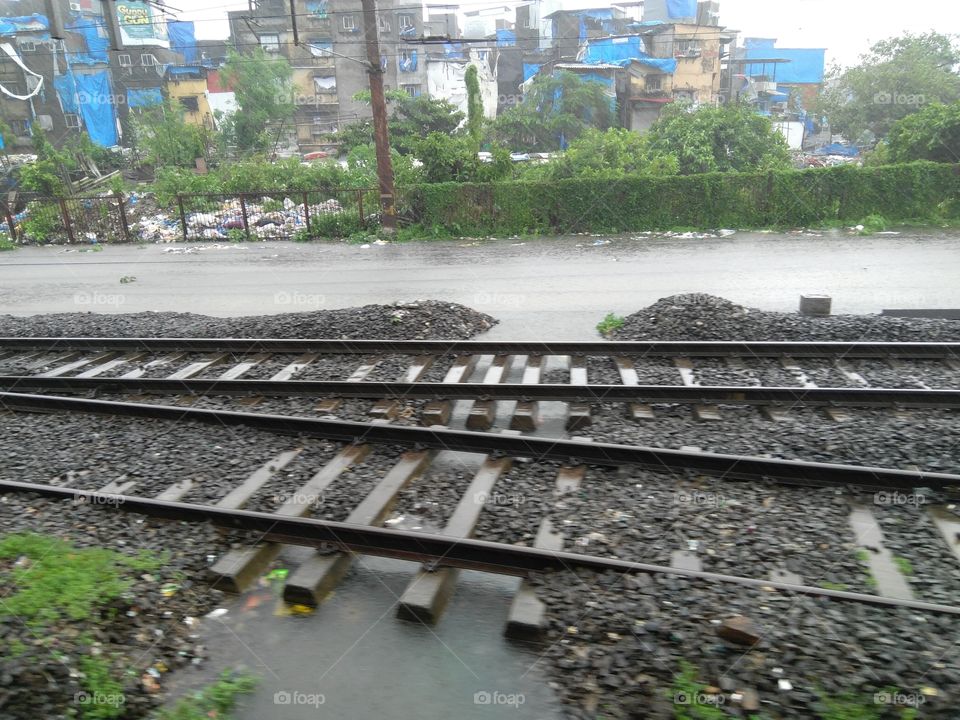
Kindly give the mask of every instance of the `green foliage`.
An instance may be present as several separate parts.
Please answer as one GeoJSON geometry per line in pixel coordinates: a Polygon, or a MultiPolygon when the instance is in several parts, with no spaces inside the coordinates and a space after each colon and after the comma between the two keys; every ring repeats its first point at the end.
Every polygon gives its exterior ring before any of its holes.
{"type": "Polygon", "coordinates": [[[605,336],[609,336],[615,331],[623,327],[625,320],[622,316],[619,316],[611,312],[606,315],[598,324],[597,329],[600,334],[605,336]]]}
{"type": "Polygon", "coordinates": [[[67,150],[57,150],[47,139],[45,132],[36,124],[31,128],[32,136],[33,150],[37,157],[35,162],[21,166],[18,170],[19,185],[23,189],[54,197],[63,197],[67,195],[70,185],[69,172],[76,168],[76,163],[71,152],[67,150]]]}
{"type": "Polygon", "coordinates": [[[878,232],[886,231],[889,226],[888,222],[882,215],[876,214],[871,214],[859,223],[864,227],[860,234],[869,235],[878,232]]]}
{"type": "Polygon", "coordinates": [[[831,72],[827,88],[822,95],[819,112],[828,116],[833,132],[840,132],[852,141],[875,139],[885,137],[895,123],[917,111],[924,105],[934,103],[951,103],[960,99],[960,78],[954,70],[960,59],[960,52],[951,37],[935,32],[918,35],[907,34],[876,43],[856,66],[845,70],[835,69],[831,72]]]}
{"type": "MultiPolygon", "coordinates": [[[[378,186],[375,146],[371,144],[356,147],[350,152],[347,158],[348,171],[344,177],[342,187],[348,188],[370,188],[378,186]]],[[[413,156],[400,154],[396,149],[391,149],[391,156],[395,180],[395,184],[399,187],[420,183],[424,180],[422,169],[414,165],[413,156]]]]}
{"type": "Polygon", "coordinates": [[[615,111],[604,85],[593,81],[583,81],[573,73],[561,72],[554,75],[537,75],[523,102],[500,114],[490,126],[490,139],[515,151],[553,151],[574,140],[588,128],[607,129],[615,124],[615,111]]]}
{"type": "Polygon", "coordinates": [[[746,105],[730,104],[716,108],[704,105],[693,112],[680,104],[666,108],[645,137],[647,158],[676,167],[678,172],[685,175],[718,172],[783,169],[790,167],[791,158],[788,145],[782,135],[774,129],[769,119],[759,115],[746,105]]]}
{"type": "Polygon", "coordinates": [[[172,98],[163,106],[149,108],[142,115],[131,117],[137,147],[142,152],[146,162],[160,168],[173,167],[194,168],[196,159],[207,157],[209,147],[213,140],[211,133],[206,127],[187,122],[185,108],[172,98]]]}
{"type": "Polygon", "coordinates": [[[292,118],[294,111],[292,78],[293,72],[289,62],[283,57],[270,57],[262,48],[256,47],[253,52],[241,54],[230,49],[222,71],[224,82],[233,86],[238,107],[237,111],[228,117],[224,123],[224,134],[241,154],[253,154],[265,152],[270,145],[269,124],[292,118]]]}
{"type": "Polygon", "coordinates": [[[908,559],[901,556],[894,556],[892,560],[902,575],[906,576],[910,576],[914,575],[914,569],[911,562],[908,559]]]}
{"type": "Polygon", "coordinates": [[[711,228],[811,227],[830,223],[854,224],[871,215],[883,215],[888,223],[933,218],[945,202],[960,196],[960,178],[949,164],[915,163],[874,168],[847,166],[816,169],[741,173],[733,172],[678,176],[630,175],[615,180],[570,178],[549,182],[435,183],[406,188],[405,196],[413,221],[427,228],[436,226],[456,235],[515,234],[529,232],[597,232],[669,229],[678,227],[711,228]]]}
{"type": "Polygon", "coordinates": [[[675,720],[722,720],[727,717],[723,710],[715,705],[697,703],[696,699],[704,694],[706,684],[698,681],[698,669],[689,662],[680,660],[680,672],[675,674],[672,687],[667,691],[667,699],[674,703],[674,712],[673,716],[675,720]],[[683,699],[687,699],[688,703],[678,702],[683,699]]]}
{"type": "Polygon", "coordinates": [[[64,619],[81,620],[91,617],[95,610],[124,593],[131,585],[131,580],[126,576],[129,570],[149,571],[161,567],[161,560],[147,554],[131,557],[101,548],[76,548],[57,538],[29,533],[7,535],[0,543],[0,559],[17,561],[0,571],[0,578],[8,593],[0,610],[6,617],[17,617],[32,628],[39,628],[64,619]]]}
{"type": "MultiPolygon", "coordinates": [[[[364,229],[357,212],[352,209],[337,213],[325,213],[312,217],[310,221],[310,239],[315,237],[330,238],[343,238],[348,237],[364,229]]],[[[305,241],[301,238],[294,238],[300,241],[305,241]]]]}
{"type": "Polygon", "coordinates": [[[955,102],[949,105],[933,104],[896,122],[890,131],[887,142],[887,151],[890,162],[909,162],[917,160],[952,163],[960,162],[960,102],[955,102]]]}
{"type": "MultiPolygon", "coordinates": [[[[411,154],[416,143],[425,136],[433,132],[453,135],[464,118],[464,114],[448,101],[423,95],[414,97],[403,91],[387,92],[387,99],[392,109],[389,121],[389,130],[391,146],[403,154],[411,154]]],[[[334,136],[342,150],[348,153],[358,147],[372,144],[374,140],[373,125],[369,118],[346,126],[334,136]]],[[[369,90],[354,97],[359,100],[369,102],[369,90]]]]}
{"type": "Polygon", "coordinates": [[[468,98],[467,131],[478,150],[482,137],[484,118],[480,86],[477,67],[472,64],[465,71],[465,82],[468,98]]]}
{"type": "Polygon", "coordinates": [[[29,239],[41,243],[53,238],[60,233],[65,233],[62,223],[60,209],[55,203],[29,202],[27,207],[28,213],[22,224],[22,230],[29,239]]]}
{"type": "Polygon", "coordinates": [[[240,695],[252,693],[257,684],[257,679],[250,674],[237,672],[225,671],[216,682],[178,701],[172,708],[160,710],[152,716],[153,720],[209,720],[209,718],[227,718],[236,705],[240,695]]]}
{"type": "Polygon", "coordinates": [[[16,250],[17,246],[11,239],[8,235],[4,234],[0,234],[0,252],[7,251],[11,251],[16,250]]]}
{"type": "Polygon", "coordinates": [[[849,585],[842,583],[837,583],[830,581],[820,581],[819,586],[825,589],[839,591],[845,591],[849,590],[849,585]]]}
{"type": "Polygon", "coordinates": [[[81,705],[81,717],[85,720],[108,720],[112,718],[122,717],[126,711],[122,684],[113,677],[110,665],[99,657],[80,657],[79,666],[84,675],[83,686],[91,702],[81,705]]]}

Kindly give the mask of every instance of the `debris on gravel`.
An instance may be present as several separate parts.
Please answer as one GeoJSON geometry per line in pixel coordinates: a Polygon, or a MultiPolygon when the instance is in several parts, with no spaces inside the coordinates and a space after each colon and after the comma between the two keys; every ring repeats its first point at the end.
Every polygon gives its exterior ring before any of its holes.
{"type": "Polygon", "coordinates": [[[256,316],[222,318],[191,313],[147,312],[123,314],[67,313],[20,317],[0,315],[0,337],[244,337],[267,338],[416,340],[421,339],[468,339],[489,329],[498,322],[495,318],[459,304],[432,300],[318,311],[256,316]]]}
{"type": "Polygon", "coordinates": [[[702,293],[669,296],[626,317],[622,326],[611,334],[613,340],[679,340],[830,341],[951,342],[960,341],[960,321],[952,320],[905,318],[870,315],[836,315],[825,317],[812,317],[794,313],[771,312],[744,307],[722,298],[702,293]]]}

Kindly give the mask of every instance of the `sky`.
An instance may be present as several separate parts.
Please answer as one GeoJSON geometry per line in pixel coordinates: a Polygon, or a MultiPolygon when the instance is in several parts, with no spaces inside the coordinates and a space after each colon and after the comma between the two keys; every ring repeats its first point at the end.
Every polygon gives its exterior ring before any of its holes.
{"type": "MultiPolygon", "coordinates": [[[[952,0],[912,0],[909,4],[892,0],[719,0],[721,25],[740,31],[740,37],[777,37],[779,47],[827,48],[827,62],[850,66],[876,41],[908,31],[918,33],[936,29],[942,32],[960,32],[960,4],[952,0]]],[[[203,39],[225,38],[230,32],[225,18],[227,10],[242,10],[248,7],[246,0],[164,0],[168,4],[181,10],[180,19],[196,21],[197,35],[203,39]]],[[[504,4],[503,0],[474,0],[460,5],[474,9],[485,5],[504,4]]],[[[609,0],[598,0],[598,5],[604,5],[609,0]]]]}

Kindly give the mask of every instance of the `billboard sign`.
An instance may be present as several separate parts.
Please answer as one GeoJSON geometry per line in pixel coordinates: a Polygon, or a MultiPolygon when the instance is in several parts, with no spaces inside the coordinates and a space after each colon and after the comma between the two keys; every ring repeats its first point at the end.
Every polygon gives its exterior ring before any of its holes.
{"type": "Polygon", "coordinates": [[[116,9],[119,25],[122,45],[158,46],[169,49],[166,22],[159,13],[155,14],[152,6],[147,2],[140,0],[119,0],[116,4],[116,9]]]}

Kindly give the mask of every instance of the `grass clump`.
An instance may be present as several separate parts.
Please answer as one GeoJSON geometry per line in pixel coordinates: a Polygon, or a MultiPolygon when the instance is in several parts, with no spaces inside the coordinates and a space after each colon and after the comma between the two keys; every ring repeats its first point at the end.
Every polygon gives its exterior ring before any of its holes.
{"type": "Polygon", "coordinates": [[[608,336],[618,329],[622,328],[626,319],[611,312],[606,315],[596,326],[598,331],[601,335],[608,336]]]}
{"type": "Polygon", "coordinates": [[[209,720],[213,718],[225,720],[236,705],[240,695],[251,693],[256,688],[257,680],[253,675],[241,672],[225,671],[215,682],[178,701],[172,708],[160,710],[152,716],[152,720],[209,720]]]}
{"type": "Polygon", "coordinates": [[[15,616],[34,629],[65,619],[74,621],[89,619],[96,610],[126,592],[132,586],[132,579],[127,576],[131,571],[147,572],[159,569],[162,559],[146,553],[133,557],[102,548],[77,548],[58,538],[31,533],[9,535],[0,540],[0,584],[9,590],[0,609],[5,617],[15,616]]]}

